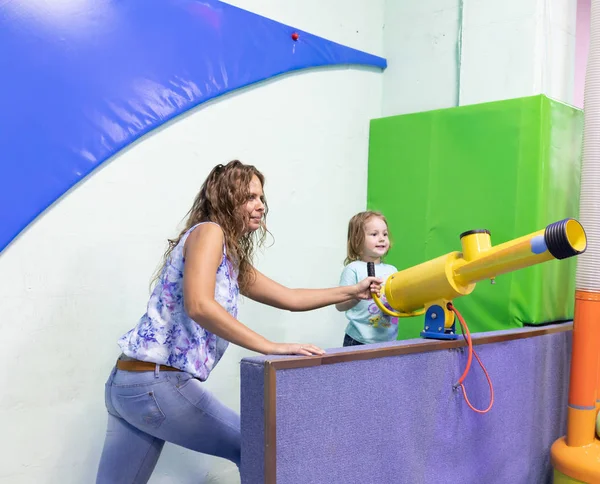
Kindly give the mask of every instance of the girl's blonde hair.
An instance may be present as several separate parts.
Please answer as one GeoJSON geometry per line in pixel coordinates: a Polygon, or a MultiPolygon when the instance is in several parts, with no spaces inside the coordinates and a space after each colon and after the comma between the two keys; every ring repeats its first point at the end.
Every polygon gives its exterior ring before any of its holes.
{"type": "MultiPolygon", "coordinates": [[[[365,225],[370,218],[375,217],[382,219],[384,223],[388,226],[387,220],[381,212],[375,211],[364,211],[353,216],[350,220],[348,225],[347,246],[347,256],[344,262],[344,266],[354,261],[360,260],[365,238],[365,225]]],[[[391,236],[390,238],[390,249],[391,247],[391,236]]],[[[388,237],[389,235],[389,226],[388,228],[388,237]]]]}
{"type": "Polygon", "coordinates": [[[154,279],[158,279],[172,252],[186,232],[195,225],[201,222],[211,221],[219,225],[223,231],[227,256],[229,260],[238,271],[238,282],[241,290],[245,290],[252,281],[253,272],[251,266],[255,248],[263,245],[267,234],[266,225],[266,217],[268,210],[267,202],[263,199],[265,209],[261,227],[256,231],[250,233],[246,232],[248,214],[241,208],[248,200],[250,183],[254,175],[258,177],[263,188],[266,181],[262,173],[252,165],[245,165],[236,159],[225,165],[220,164],[214,167],[201,187],[188,214],[187,222],[177,238],[168,240],[168,247],[163,257],[162,263],[154,279]]]}

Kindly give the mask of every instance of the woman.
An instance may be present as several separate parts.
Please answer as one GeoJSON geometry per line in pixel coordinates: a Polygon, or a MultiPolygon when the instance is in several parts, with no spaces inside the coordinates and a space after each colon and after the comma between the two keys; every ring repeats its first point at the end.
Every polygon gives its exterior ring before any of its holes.
{"type": "Polygon", "coordinates": [[[263,354],[322,355],[325,351],[311,344],[274,343],[237,321],[237,305],[239,293],[264,304],[293,311],[306,311],[354,299],[369,299],[371,291],[379,292],[381,280],[369,277],[356,285],[325,289],[289,289],[271,280],[253,267],[251,262],[255,246],[264,242],[267,207],[263,192],[264,177],[256,168],[236,160],[212,170],[194,201],[185,228],[176,239],[171,240],[145,313],[134,328],[120,338],[121,355],[106,384],[106,404],[108,412],[108,428],[97,477],[97,484],[146,483],[151,475],[165,441],[204,453],[226,458],[240,465],[240,416],[216,399],[202,385],[222,356],[229,342],[263,354]]]}

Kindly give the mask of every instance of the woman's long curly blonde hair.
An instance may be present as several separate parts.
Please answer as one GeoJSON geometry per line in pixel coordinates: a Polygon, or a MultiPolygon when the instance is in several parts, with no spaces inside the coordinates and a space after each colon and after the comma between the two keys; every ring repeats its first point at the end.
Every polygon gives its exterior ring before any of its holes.
{"type": "Polygon", "coordinates": [[[263,187],[265,182],[263,174],[254,166],[244,164],[237,160],[233,160],[225,165],[220,164],[214,167],[203,184],[189,212],[185,226],[177,238],[167,240],[169,245],[164,255],[162,264],[153,280],[157,280],[168,261],[173,250],[187,231],[197,223],[209,221],[218,224],[223,231],[228,259],[238,271],[238,281],[241,291],[245,290],[252,281],[253,273],[251,266],[255,248],[263,245],[267,234],[266,225],[266,217],[268,210],[266,200],[262,200],[265,207],[263,220],[259,229],[253,232],[246,232],[248,220],[248,213],[242,208],[248,199],[250,182],[254,176],[258,177],[263,187]]]}

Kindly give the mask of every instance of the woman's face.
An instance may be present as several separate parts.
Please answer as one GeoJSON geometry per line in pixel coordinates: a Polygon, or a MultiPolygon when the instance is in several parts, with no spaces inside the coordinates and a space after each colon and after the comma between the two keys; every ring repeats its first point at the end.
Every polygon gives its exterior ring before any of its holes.
{"type": "Polygon", "coordinates": [[[249,194],[247,202],[244,206],[244,210],[248,215],[247,231],[252,232],[260,228],[263,220],[265,208],[264,201],[264,195],[260,179],[255,175],[254,175],[249,185],[249,194]]]}

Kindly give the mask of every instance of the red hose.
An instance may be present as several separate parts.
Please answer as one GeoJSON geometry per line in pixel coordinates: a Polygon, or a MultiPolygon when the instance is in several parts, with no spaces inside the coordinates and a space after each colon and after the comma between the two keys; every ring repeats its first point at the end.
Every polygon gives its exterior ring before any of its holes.
{"type": "Polygon", "coordinates": [[[494,394],[492,382],[484,366],[473,347],[471,335],[467,325],[463,317],[458,310],[454,307],[452,303],[447,304],[448,309],[454,312],[459,320],[462,329],[462,333],[468,345],[468,357],[467,364],[463,373],[459,380],[454,386],[454,388],[461,387],[465,400],[470,408],[475,412],[483,414],[488,412],[492,408],[494,401],[494,394]],[[463,383],[470,369],[473,355],[475,356],[485,375],[490,389],[490,403],[486,410],[480,410],[473,407],[467,396],[465,387],[463,383]]]}

